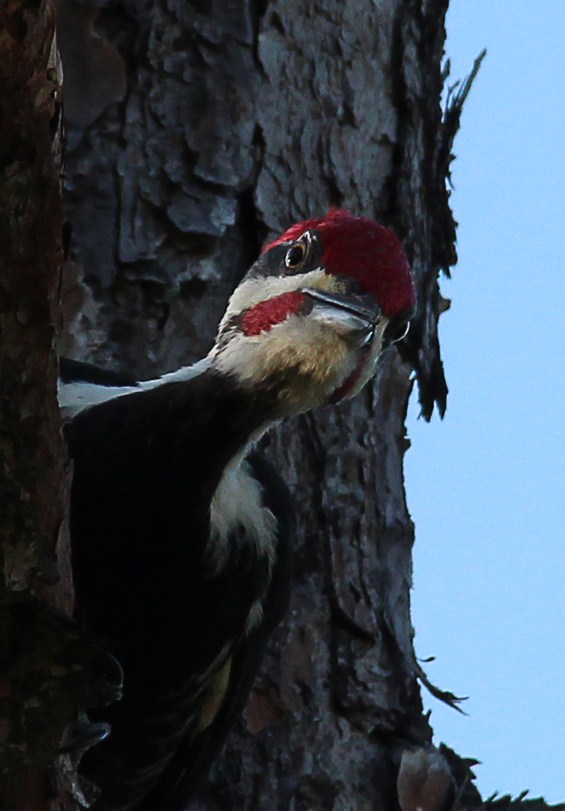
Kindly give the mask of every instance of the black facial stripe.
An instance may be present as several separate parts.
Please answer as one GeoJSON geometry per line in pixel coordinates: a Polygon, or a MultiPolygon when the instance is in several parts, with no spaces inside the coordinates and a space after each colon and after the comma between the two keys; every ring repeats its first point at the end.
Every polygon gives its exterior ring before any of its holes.
{"type": "Polygon", "coordinates": [[[297,240],[285,242],[270,249],[258,259],[246,275],[246,279],[273,276],[289,276],[298,275],[310,272],[321,266],[323,255],[323,248],[319,234],[314,230],[309,230],[310,238],[307,244],[308,248],[307,255],[304,262],[300,263],[296,268],[288,268],[285,263],[285,258],[290,248],[297,242],[301,242],[301,238],[297,240]]]}
{"type": "Polygon", "coordinates": [[[284,264],[284,259],[290,243],[278,245],[271,249],[257,260],[247,273],[244,279],[261,278],[271,276],[276,276],[280,275],[280,266],[284,264]]]}

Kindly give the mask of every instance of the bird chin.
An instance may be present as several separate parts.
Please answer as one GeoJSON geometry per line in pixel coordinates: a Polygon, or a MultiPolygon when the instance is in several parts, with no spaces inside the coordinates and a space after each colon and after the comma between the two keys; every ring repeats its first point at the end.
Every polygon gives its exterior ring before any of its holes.
{"type": "Polygon", "coordinates": [[[334,391],[329,400],[330,404],[336,404],[346,399],[350,399],[358,393],[373,375],[376,367],[376,359],[372,350],[372,346],[370,345],[362,350],[358,364],[339,387],[334,391]]]}

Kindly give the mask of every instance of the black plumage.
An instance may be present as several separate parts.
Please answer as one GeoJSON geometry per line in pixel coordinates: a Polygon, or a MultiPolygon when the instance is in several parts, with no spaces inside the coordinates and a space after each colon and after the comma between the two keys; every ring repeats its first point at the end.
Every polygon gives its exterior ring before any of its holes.
{"type": "MultiPolygon", "coordinates": [[[[231,724],[241,710],[262,653],[264,639],[285,613],[288,590],[289,505],[287,488],[272,468],[256,454],[249,456],[249,472],[260,483],[264,506],[276,517],[276,532],[262,550],[241,525],[222,541],[229,549],[218,571],[207,553],[210,520],[209,505],[227,463],[244,447],[263,420],[263,408],[228,379],[210,370],[191,379],[121,396],[76,415],[65,431],[74,464],[71,522],[77,613],[91,634],[101,635],[124,669],[124,698],[116,705],[88,713],[93,721],[109,721],[113,728],[110,738],[86,754],[79,770],[103,790],[99,808],[137,808],[138,797],[151,792],[143,808],[175,808],[184,801],[200,775],[204,775],[231,724]],[[233,658],[225,696],[208,728],[196,731],[204,722],[199,717],[206,691],[229,660],[233,658]],[[247,633],[243,633],[250,610],[257,599],[263,604],[262,619],[247,633]],[[275,563],[271,568],[268,558],[274,553],[275,563]]],[[[114,382],[97,371],[95,380],[114,382]]],[[[89,371],[82,365],[81,378],[89,371]]]]}

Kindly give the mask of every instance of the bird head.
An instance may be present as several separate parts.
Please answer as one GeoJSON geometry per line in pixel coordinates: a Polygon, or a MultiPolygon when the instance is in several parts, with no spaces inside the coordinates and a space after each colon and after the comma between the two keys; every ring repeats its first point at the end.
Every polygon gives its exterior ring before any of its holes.
{"type": "Polygon", "coordinates": [[[220,372],[232,375],[240,385],[270,394],[279,415],[286,416],[303,412],[315,406],[348,398],[357,393],[374,374],[378,357],[385,348],[405,335],[415,308],[415,291],[410,268],[401,244],[392,231],[365,217],[354,216],[343,210],[332,210],[325,217],[298,222],[267,245],[231,297],[212,352],[213,364],[220,372]]]}

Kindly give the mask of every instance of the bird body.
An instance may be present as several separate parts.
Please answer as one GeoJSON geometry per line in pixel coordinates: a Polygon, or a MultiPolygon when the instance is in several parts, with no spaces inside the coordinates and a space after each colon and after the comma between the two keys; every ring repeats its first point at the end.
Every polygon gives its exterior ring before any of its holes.
{"type": "MultiPolygon", "coordinates": [[[[93,720],[109,720],[113,731],[108,741],[92,749],[84,758],[83,772],[106,790],[101,808],[128,808],[147,792],[174,755],[176,738],[203,734],[219,709],[228,687],[232,656],[245,660],[284,613],[288,586],[288,494],[282,481],[259,457],[242,457],[263,416],[253,412],[246,397],[213,375],[203,374],[184,382],[172,382],[137,393],[120,396],[80,413],[67,427],[74,465],[71,517],[74,569],[79,611],[90,633],[108,640],[124,671],[124,700],[91,716],[93,720]],[[164,705],[174,706],[174,716],[165,721],[164,705]],[[149,766],[140,770],[140,747],[149,766]]],[[[234,683],[232,701],[238,698],[234,683]]]]}
{"type": "Polygon", "coordinates": [[[205,360],[153,381],[139,383],[72,362],[62,364],[61,406],[69,421],[65,430],[74,465],[71,501],[71,535],[78,614],[90,634],[103,638],[124,669],[123,701],[88,713],[94,721],[109,720],[112,735],[85,754],[79,770],[101,788],[96,809],[127,811],[182,808],[243,707],[270,631],[282,620],[288,600],[292,514],[286,484],[252,447],[271,425],[321,404],[354,395],[372,375],[380,352],[403,331],[414,307],[414,289],[404,254],[394,234],[371,221],[332,211],[327,217],[297,224],[268,246],[231,297],[212,350],[205,360]]]}

